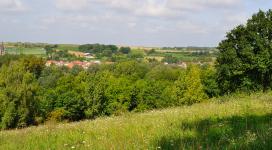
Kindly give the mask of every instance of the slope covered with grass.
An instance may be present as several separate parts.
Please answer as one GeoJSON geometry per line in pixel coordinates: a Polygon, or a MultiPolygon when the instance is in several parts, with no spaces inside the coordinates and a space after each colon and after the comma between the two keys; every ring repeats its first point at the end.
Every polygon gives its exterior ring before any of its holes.
{"type": "Polygon", "coordinates": [[[43,126],[29,128],[20,130],[0,131],[0,149],[80,149],[272,149],[272,93],[266,94],[256,94],[249,96],[238,96],[221,98],[198,104],[191,106],[152,111],[144,113],[135,114],[131,113],[116,117],[101,118],[91,121],[84,121],[76,123],[71,123],[55,125],[51,124],[43,126]]]}

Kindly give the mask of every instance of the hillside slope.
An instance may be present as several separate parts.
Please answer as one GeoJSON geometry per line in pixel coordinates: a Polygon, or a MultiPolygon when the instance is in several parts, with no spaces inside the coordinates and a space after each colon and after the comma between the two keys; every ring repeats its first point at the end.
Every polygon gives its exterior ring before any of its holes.
{"type": "Polygon", "coordinates": [[[6,150],[11,149],[59,149],[152,149],[239,149],[272,149],[272,93],[267,94],[257,94],[250,96],[239,96],[216,99],[210,102],[196,104],[192,106],[168,109],[135,114],[126,114],[122,116],[114,117],[101,118],[91,121],[85,121],[74,123],[54,125],[53,124],[19,130],[5,131],[0,131],[0,149],[6,150]]]}

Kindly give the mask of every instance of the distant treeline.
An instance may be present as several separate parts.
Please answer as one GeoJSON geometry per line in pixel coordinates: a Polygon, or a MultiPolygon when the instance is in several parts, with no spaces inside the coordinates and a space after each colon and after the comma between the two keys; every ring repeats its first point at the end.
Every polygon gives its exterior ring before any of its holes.
{"type": "Polygon", "coordinates": [[[214,47],[199,47],[189,46],[187,47],[162,47],[162,50],[180,50],[195,51],[197,50],[202,51],[209,51],[217,49],[214,47]]]}
{"type": "Polygon", "coordinates": [[[111,56],[111,55],[119,52],[120,53],[126,54],[130,53],[131,50],[130,47],[122,47],[118,48],[116,45],[112,45],[96,44],[83,44],[85,45],[80,45],[79,47],[79,51],[83,52],[90,53],[103,56],[111,56]]]}
{"type": "Polygon", "coordinates": [[[24,48],[43,48],[47,45],[50,45],[46,43],[38,43],[24,42],[18,42],[14,43],[8,42],[6,43],[5,44],[5,45],[10,46],[12,46],[24,48]]]}
{"type": "Polygon", "coordinates": [[[60,68],[55,66],[45,67],[45,60],[32,56],[13,56],[7,55],[1,56],[0,81],[0,124],[3,129],[22,127],[39,124],[50,120],[59,121],[75,121],[83,119],[92,119],[100,116],[109,115],[118,115],[126,112],[135,111],[141,111],[153,109],[184,105],[190,105],[218,95],[219,91],[215,78],[215,72],[212,67],[206,66],[201,68],[197,66],[190,66],[187,70],[171,66],[166,66],[160,63],[149,63],[138,61],[129,61],[121,62],[109,65],[95,65],[86,70],[76,66],[71,69],[64,67],[60,68]]]}
{"type": "MultiPolygon", "coordinates": [[[[4,44],[15,46],[17,47],[32,48],[44,48],[47,46],[60,47],[64,47],[68,49],[66,50],[73,50],[68,47],[75,48],[73,47],[78,47],[80,51],[85,52],[98,53],[102,53],[100,52],[106,50],[113,52],[117,52],[118,48],[116,45],[108,45],[96,43],[97,44],[85,44],[81,45],[71,44],[56,44],[40,43],[22,42],[10,43],[12,42],[8,42],[4,44]]],[[[196,50],[205,51],[215,50],[217,48],[213,47],[201,47],[193,46],[189,46],[187,47],[163,47],[160,49],[165,50],[185,50],[192,51],[196,50]]],[[[129,48],[127,47],[122,47],[125,48],[129,48]]]]}

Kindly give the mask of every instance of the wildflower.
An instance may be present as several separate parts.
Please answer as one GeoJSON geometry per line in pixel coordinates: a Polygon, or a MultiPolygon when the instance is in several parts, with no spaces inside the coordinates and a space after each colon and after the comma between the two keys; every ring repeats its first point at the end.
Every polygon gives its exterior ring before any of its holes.
{"type": "Polygon", "coordinates": [[[72,146],[71,149],[75,149],[75,146],[72,146]]]}

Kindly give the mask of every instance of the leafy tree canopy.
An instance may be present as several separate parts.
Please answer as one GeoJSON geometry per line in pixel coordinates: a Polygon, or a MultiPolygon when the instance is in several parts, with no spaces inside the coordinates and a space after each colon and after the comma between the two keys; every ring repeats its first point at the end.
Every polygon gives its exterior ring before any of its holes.
{"type": "Polygon", "coordinates": [[[217,66],[219,86],[223,93],[234,92],[240,90],[246,91],[251,90],[258,90],[262,89],[264,91],[270,89],[272,84],[271,80],[272,66],[272,9],[266,12],[260,11],[252,16],[245,25],[240,25],[232,30],[226,35],[226,39],[221,42],[218,47],[219,51],[219,55],[217,59],[217,66]]]}

